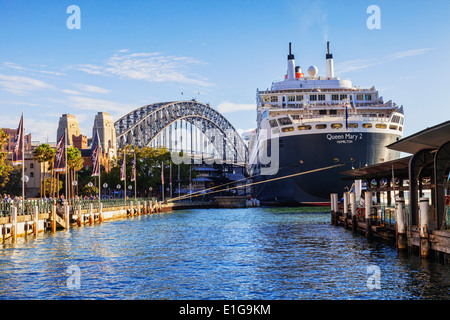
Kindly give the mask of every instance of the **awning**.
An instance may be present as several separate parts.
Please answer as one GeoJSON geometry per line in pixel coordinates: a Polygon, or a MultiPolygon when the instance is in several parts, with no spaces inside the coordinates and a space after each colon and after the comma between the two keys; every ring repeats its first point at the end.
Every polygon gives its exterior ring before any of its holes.
{"type": "Polygon", "coordinates": [[[379,178],[388,178],[392,177],[392,170],[394,170],[394,176],[401,178],[408,178],[408,169],[410,160],[412,156],[410,156],[394,160],[360,168],[340,172],[344,175],[349,176],[342,180],[360,180],[379,178]]]}
{"type": "Polygon", "coordinates": [[[414,154],[419,151],[423,149],[437,149],[446,142],[450,140],[450,120],[440,124],[423,130],[419,132],[399,140],[387,146],[387,148],[411,154],[414,154]]]}

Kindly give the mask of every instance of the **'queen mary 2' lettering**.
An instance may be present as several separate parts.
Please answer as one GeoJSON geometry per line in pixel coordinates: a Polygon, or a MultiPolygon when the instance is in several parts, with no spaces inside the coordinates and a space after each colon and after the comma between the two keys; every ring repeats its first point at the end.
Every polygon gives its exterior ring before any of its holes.
{"type": "Polygon", "coordinates": [[[327,134],[326,139],[332,141],[336,141],[336,143],[352,143],[355,141],[362,140],[362,133],[355,134],[353,133],[348,133],[344,134],[327,134]]]}

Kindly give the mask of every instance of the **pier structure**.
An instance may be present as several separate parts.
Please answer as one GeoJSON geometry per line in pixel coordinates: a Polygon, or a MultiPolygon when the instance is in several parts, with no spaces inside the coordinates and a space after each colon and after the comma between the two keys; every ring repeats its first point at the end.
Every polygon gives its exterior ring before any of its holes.
{"type": "Polygon", "coordinates": [[[248,149],[242,138],[226,118],[208,104],[201,103],[194,100],[188,101],[162,102],[141,107],[123,116],[115,122],[117,148],[123,148],[128,145],[135,147],[142,147],[149,146],[153,147],[162,146],[166,147],[169,152],[182,152],[192,158],[211,163],[225,163],[243,166],[248,163],[248,149]]]}
{"type": "Polygon", "coordinates": [[[450,120],[397,141],[386,147],[391,149],[411,154],[411,155],[395,160],[342,172],[346,176],[345,180],[354,180],[356,185],[364,185],[361,189],[354,192],[344,192],[341,202],[337,200],[337,195],[330,195],[332,203],[331,210],[332,216],[331,223],[344,226],[356,233],[361,232],[371,239],[385,240],[394,244],[400,252],[416,252],[423,258],[433,257],[450,263],[450,182],[449,178],[450,164],[450,120]]]}
{"type": "Polygon", "coordinates": [[[85,200],[75,201],[70,204],[66,203],[58,204],[51,201],[37,200],[28,200],[23,203],[18,204],[0,203],[0,232],[2,240],[15,242],[20,237],[36,236],[42,232],[55,232],[81,226],[98,224],[108,220],[123,219],[144,215],[160,213],[175,210],[194,208],[204,208],[217,207],[216,203],[193,201],[194,202],[164,203],[155,199],[157,198],[140,198],[136,199],[108,199],[100,201],[96,200],[85,200]]]}

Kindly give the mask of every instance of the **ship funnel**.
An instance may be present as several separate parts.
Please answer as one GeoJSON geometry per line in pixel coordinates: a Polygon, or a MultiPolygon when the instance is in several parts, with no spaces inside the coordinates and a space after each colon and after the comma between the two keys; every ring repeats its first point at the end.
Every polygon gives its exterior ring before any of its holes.
{"type": "Polygon", "coordinates": [[[329,42],[327,42],[327,46],[326,63],[326,69],[327,77],[329,78],[333,78],[334,76],[334,69],[333,58],[332,54],[330,54],[329,42]]]}
{"type": "Polygon", "coordinates": [[[289,51],[288,60],[287,79],[290,80],[295,79],[295,63],[294,56],[292,53],[291,43],[289,43],[289,51]]]}

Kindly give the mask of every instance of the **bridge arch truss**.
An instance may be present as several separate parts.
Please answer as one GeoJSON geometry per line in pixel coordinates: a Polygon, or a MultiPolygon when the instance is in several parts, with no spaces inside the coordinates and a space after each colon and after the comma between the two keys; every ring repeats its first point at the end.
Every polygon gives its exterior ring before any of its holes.
{"type": "Polygon", "coordinates": [[[189,101],[164,102],[147,105],[139,108],[125,115],[115,122],[117,148],[123,148],[127,145],[141,147],[163,145],[170,151],[184,151],[205,157],[213,156],[217,159],[227,160],[228,163],[244,164],[248,162],[248,149],[243,140],[229,121],[221,114],[208,105],[193,100],[189,101]]]}

